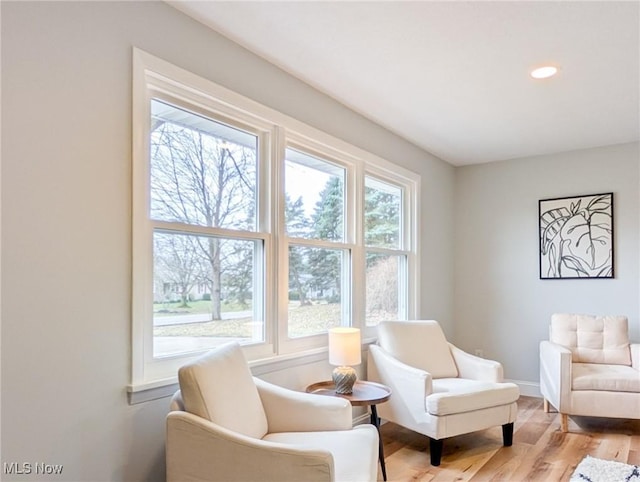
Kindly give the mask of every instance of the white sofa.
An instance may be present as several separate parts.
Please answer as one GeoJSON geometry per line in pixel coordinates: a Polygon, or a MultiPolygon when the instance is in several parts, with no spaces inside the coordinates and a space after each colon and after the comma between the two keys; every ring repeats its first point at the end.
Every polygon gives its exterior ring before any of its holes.
{"type": "Polygon", "coordinates": [[[504,446],[512,445],[513,426],[517,413],[517,401],[520,389],[514,383],[503,383],[503,370],[500,363],[473,356],[448,343],[437,321],[403,321],[383,322],[378,325],[378,345],[370,345],[368,357],[368,379],[388,385],[394,391],[389,401],[379,406],[378,411],[380,417],[425,435],[430,438],[430,461],[433,466],[440,466],[444,438],[502,425],[504,446]]]}
{"type": "Polygon", "coordinates": [[[561,431],[568,432],[568,415],[640,419],[640,344],[629,342],[627,317],[621,316],[599,316],[575,314],[554,314],[551,319],[550,339],[540,342],[540,386],[544,401],[544,410],[549,411],[549,403],[561,413],[561,431]]]}
{"type": "Polygon", "coordinates": [[[200,482],[204,481],[239,482],[263,481],[284,482],[313,482],[318,481],[371,482],[377,480],[378,444],[378,432],[371,424],[352,428],[352,409],[348,400],[293,391],[273,385],[252,376],[241,349],[236,342],[215,349],[196,361],[181,368],[179,372],[180,391],[175,393],[166,422],[166,458],[168,482],[200,482]]]}

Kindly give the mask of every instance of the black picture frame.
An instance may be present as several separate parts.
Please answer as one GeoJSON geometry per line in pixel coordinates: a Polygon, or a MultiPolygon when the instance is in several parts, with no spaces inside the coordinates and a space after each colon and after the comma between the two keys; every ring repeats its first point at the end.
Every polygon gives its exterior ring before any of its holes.
{"type": "Polygon", "coordinates": [[[539,275],[541,280],[556,279],[593,279],[614,278],[614,197],[612,192],[602,193],[539,200],[539,275]]]}

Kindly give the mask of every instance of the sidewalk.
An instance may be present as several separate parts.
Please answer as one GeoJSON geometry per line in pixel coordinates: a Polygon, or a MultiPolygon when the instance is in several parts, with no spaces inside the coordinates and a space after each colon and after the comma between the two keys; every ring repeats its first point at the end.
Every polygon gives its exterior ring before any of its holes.
{"type": "MultiPolygon", "coordinates": [[[[211,321],[211,315],[208,313],[200,313],[198,314],[181,314],[161,316],[154,316],[154,326],[166,326],[182,324],[206,322],[211,321]]],[[[223,320],[252,317],[254,312],[250,310],[245,311],[223,312],[221,316],[223,320]]]]}

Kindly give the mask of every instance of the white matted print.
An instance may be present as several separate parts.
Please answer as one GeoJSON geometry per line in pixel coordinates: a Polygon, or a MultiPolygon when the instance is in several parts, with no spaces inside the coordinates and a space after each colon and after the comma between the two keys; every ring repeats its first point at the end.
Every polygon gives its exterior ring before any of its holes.
{"type": "Polygon", "coordinates": [[[614,264],[613,193],[597,194],[539,200],[539,233],[540,279],[614,278],[614,264]]]}

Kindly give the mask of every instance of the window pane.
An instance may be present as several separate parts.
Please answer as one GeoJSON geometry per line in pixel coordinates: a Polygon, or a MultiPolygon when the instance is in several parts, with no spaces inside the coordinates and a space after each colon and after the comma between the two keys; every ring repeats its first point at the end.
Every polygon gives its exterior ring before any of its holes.
{"type": "Polygon", "coordinates": [[[404,319],[406,315],[400,302],[403,290],[401,281],[404,277],[402,274],[405,256],[393,256],[367,253],[366,261],[367,265],[366,272],[366,326],[376,326],[380,321],[404,319]]]}
{"type": "Polygon", "coordinates": [[[288,334],[290,338],[306,336],[324,333],[331,327],[340,326],[343,312],[341,291],[343,274],[344,258],[344,250],[291,246],[289,250],[289,294],[288,317],[288,334]]]}
{"type": "Polygon", "coordinates": [[[292,237],[337,241],[344,241],[344,200],[345,170],[330,163],[293,149],[287,149],[285,162],[286,208],[285,214],[287,234],[292,237]]]}
{"type": "Polygon", "coordinates": [[[365,177],[365,245],[370,246],[392,248],[401,248],[401,226],[402,192],[401,188],[391,185],[370,177],[365,177]]]}
{"type": "Polygon", "coordinates": [[[256,261],[260,259],[261,242],[155,232],[154,239],[154,356],[158,357],[208,348],[233,340],[243,343],[253,343],[264,341],[264,327],[260,294],[254,288],[263,284],[256,277],[256,261]]]}
{"type": "Polygon", "coordinates": [[[178,222],[203,226],[250,230],[256,230],[256,176],[257,136],[152,99],[151,107],[150,165],[151,171],[151,219],[178,222]]]}

